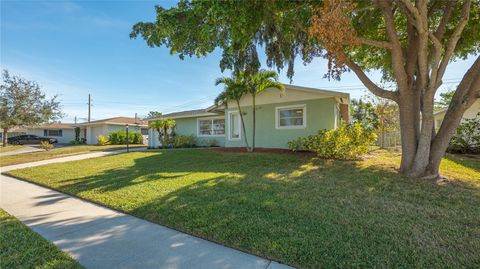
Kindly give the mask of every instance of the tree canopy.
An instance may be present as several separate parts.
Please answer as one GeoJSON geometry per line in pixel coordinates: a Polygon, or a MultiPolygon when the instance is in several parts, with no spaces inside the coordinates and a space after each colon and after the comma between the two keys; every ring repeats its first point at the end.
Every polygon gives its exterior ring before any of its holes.
{"type": "Polygon", "coordinates": [[[7,131],[13,128],[40,124],[57,119],[62,116],[60,105],[55,96],[51,98],[47,98],[44,92],[41,91],[40,87],[36,82],[27,80],[18,76],[11,76],[7,70],[4,70],[2,76],[3,81],[0,87],[0,128],[4,130],[3,143],[5,147],[6,141],[6,135],[7,131]]]}
{"type": "MultiPolygon", "coordinates": [[[[381,9],[377,8],[375,1],[355,1],[355,4],[333,12],[322,12],[322,7],[331,2],[349,2],[347,1],[327,1],[315,0],[299,1],[279,0],[275,1],[253,0],[236,1],[232,0],[198,0],[190,1],[182,0],[175,6],[170,8],[156,7],[156,22],[140,22],[134,25],[130,36],[134,38],[140,36],[152,47],[164,46],[182,59],[186,56],[206,56],[217,48],[222,50],[222,58],[219,65],[222,71],[226,69],[241,70],[260,67],[257,49],[264,49],[267,67],[287,68],[287,76],[293,78],[295,59],[300,57],[305,64],[320,56],[328,58],[332,55],[327,49],[337,42],[340,48],[344,45],[340,43],[346,41],[357,45],[345,52],[364,70],[376,69],[382,71],[385,79],[392,79],[391,56],[389,51],[382,49],[387,46],[388,37],[385,29],[385,20],[381,9]],[[320,30],[310,29],[313,25],[331,32],[331,39],[325,36],[323,44],[309,34],[309,30],[314,33],[320,30]],[[345,40],[339,28],[352,35],[350,40],[345,40]],[[349,11],[347,20],[338,20],[345,17],[345,11],[349,11]],[[329,42],[332,38],[341,40],[329,42]]],[[[462,13],[462,1],[428,1],[428,24],[430,29],[442,41],[451,39],[455,34],[456,24],[462,13]]],[[[478,0],[474,0],[469,10],[469,20],[463,31],[461,39],[453,50],[451,59],[464,58],[480,50],[480,5],[478,0]]],[[[408,25],[403,6],[399,3],[393,15],[399,35],[398,39],[405,48],[408,41],[408,25]]],[[[340,75],[346,68],[340,66],[335,74],[340,75]]],[[[330,70],[335,70],[332,62],[330,70]]]]}
{"type": "Polygon", "coordinates": [[[378,0],[364,1],[330,0],[291,1],[287,0],[266,1],[262,0],[198,0],[188,1],[182,0],[174,7],[167,9],[156,6],[156,22],[141,22],[134,25],[130,36],[134,38],[141,36],[149,46],[165,46],[182,59],[186,56],[204,56],[219,48],[222,52],[221,69],[242,70],[248,72],[258,70],[260,65],[257,50],[264,49],[267,67],[287,68],[287,77],[293,78],[295,58],[301,57],[304,63],[309,63],[316,57],[322,57],[328,60],[328,71],[325,75],[330,79],[340,79],[343,72],[352,70],[368,90],[377,96],[389,99],[397,103],[399,107],[402,147],[401,172],[410,176],[428,178],[437,178],[440,163],[449,141],[460,122],[463,114],[480,96],[480,57],[477,57],[462,79],[453,96],[441,127],[436,131],[434,127],[434,97],[441,84],[448,64],[457,59],[464,59],[470,55],[477,55],[480,50],[480,0],[447,1],[433,0],[378,0]],[[387,89],[374,82],[367,73],[372,70],[379,70],[383,75],[383,80],[391,82],[396,86],[392,89],[387,89]]]}

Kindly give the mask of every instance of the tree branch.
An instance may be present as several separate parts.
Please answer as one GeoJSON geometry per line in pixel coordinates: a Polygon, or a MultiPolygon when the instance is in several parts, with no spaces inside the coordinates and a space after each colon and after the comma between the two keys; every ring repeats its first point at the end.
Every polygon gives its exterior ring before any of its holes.
{"type": "Polygon", "coordinates": [[[438,40],[442,40],[446,30],[446,26],[448,22],[450,19],[453,9],[454,6],[456,2],[454,1],[447,1],[447,5],[443,10],[444,15],[443,16],[434,34],[435,36],[438,40]]]}
{"type": "Polygon", "coordinates": [[[457,44],[466,25],[469,19],[470,8],[471,4],[471,0],[466,0],[463,5],[461,18],[458,24],[449,40],[449,41],[445,50],[444,56],[438,68],[438,72],[437,78],[435,82],[435,86],[438,87],[441,85],[441,79],[445,72],[447,66],[452,56],[457,44]]]}
{"type": "Polygon", "coordinates": [[[346,61],[345,63],[357,76],[367,88],[370,91],[374,94],[380,97],[386,98],[397,102],[398,100],[398,91],[389,91],[382,88],[377,85],[372,81],[368,77],[362,69],[362,68],[348,58],[346,56],[346,61]]]}
{"type": "Polygon", "coordinates": [[[375,3],[381,8],[385,21],[387,35],[392,45],[392,67],[394,74],[397,79],[397,83],[400,91],[408,88],[408,81],[406,72],[404,68],[404,63],[402,47],[397,35],[397,33],[391,5],[388,1],[378,0],[375,3]]]}
{"type": "Polygon", "coordinates": [[[379,48],[388,49],[392,49],[392,45],[390,42],[384,41],[373,40],[365,38],[360,37],[356,39],[362,44],[371,46],[379,48]]]}
{"type": "Polygon", "coordinates": [[[414,21],[414,25],[417,29],[419,31],[423,31],[423,26],[421,25],[422,21],[421,16],[419,11],[413,4],[410,0],[396,0],[397,4],[402,7],[405,12],[407,16],[411,16],[412,17],[414,21]]]}

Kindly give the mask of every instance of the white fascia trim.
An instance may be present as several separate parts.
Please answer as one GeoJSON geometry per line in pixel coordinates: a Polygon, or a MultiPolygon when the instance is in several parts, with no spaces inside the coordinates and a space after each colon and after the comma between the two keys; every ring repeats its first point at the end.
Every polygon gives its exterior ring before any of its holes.
{"type": "MultiPolygon", "coordinates": [[[[97,123],[84,123],[78,124],[75,126],[82,127],[87,127],[97,125],[119,125],[123,126],[127,125],[127,123],[123,123],[105,122],[99,122],[97,123]]],[[[128,123],[129,127],[148,127],[148,125],[138,124],[132,124],[128,123]]]]}
{"type": "Polygon", "coordinates": [[[280,130],[299,129],[305,129],[307,126],[307,116],[306,118],[307,113],[307,109],[306,104],[295,104],[297,105],[293,105],[285,106],[275,107],[275,125],[276,129],[280,130]],[[279,111],[283,109],[293,109],[295,108],[302,108],[303,110],[303,125],[299,126],[280,126],[280,122],[279,111]]]}
{"type": "MultiPolygon", "coordinates": [[[[197,137],[213,138],[218,137],[225,137],[225,129],[223,135],[201,135],[200,132],[200,123],[199,125],[200,120],[210,120],[221,119],[225,119],[224,116],[217,116],[213,117],[209,117],[197,118],[197,137]]],[[[225,128],[225,123],[224,125],[224,130],[225,128]]]]}
{"type": "Polygon", "coordinates": [[[337,97],[350,98],[350,95],[351,94],[342,92],[329,90],[320,89],[308,87],[298,86],[296,85],[284,84],[285,88],[290,88],[290,89],[302,91],[314,93],[318,93],[332,96],[337,97]]]}
{"type": "Polygon", "coordinates": [[[228,140],[231,141],[240,141],[242,138],[242,127],[240,115],[238,110],[234,110],[236,111],[228,111],[228,140]],[[239,128],[239,137],[237,138],[232,138],[231,135],[231,114],[238,114],[239,116],[238,126],[239,128]]]}

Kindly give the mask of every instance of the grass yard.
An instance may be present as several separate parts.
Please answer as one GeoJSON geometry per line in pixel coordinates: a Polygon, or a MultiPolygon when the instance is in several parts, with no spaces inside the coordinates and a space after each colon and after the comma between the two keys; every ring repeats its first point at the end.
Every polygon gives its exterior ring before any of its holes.
{"type": "Polygon", "coordinates": [[[158,152],[139,152],[11,171],[12,175],[47,186],[159,223],[236,248],[294,266],[308,268],[356,267],[369,268],[377,267],[386,268],[472,268],[480,265],[480,167],[478,159],[467,159],[451,156],[442,162],[442,173],[451,179],[441,183],[422,181],[400,177],[394,170],[399,164],[399,154],[377,150],[364,160],[347,162],[269,153],[223,153],[206,150],[169,150],[158,152]]]}
{"type": "Polygon", "coordinates": [[[55,246],[30,229],[18,220],[1,209],[0,210],[0,268],[34,268],[51,269],[56,268],[60,269],[69,268],[83,268],[80,264],[68,255],[60,250],[55,246]]]}
{"type": "MultiPolygon", "coordinates": [[[[81,154],[89,152],[112,150],[123,149],[127,146],[123,145],[108,145],[104,146],[90,145],[80,145],[76,146],[71,146],[60,148],[53,149],[49,151],[34,152],[17,154],[13,155],[5,156],[0,157],[0,167],[3,166],[25,163],[37,161],[68,156],[81,154]]],[[[129,145],[132,147],[146,147],[143,145],[129,145]]]]}
{"type": "Polygon", "coordinates": [[[0,146],[0,153],[6,152],[22,148],[25,146],[17,145],[8,145],[5,147],[0,146]]]}

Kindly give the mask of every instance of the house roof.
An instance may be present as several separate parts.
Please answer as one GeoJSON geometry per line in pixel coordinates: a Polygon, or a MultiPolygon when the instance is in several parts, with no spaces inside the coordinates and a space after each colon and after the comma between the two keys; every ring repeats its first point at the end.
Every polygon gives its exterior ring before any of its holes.
{"type": "Polygon", "coordinates": [[[216,113],[208,112],[207,109],[195,109],[197,110],[192,110],[176,112],[162,115],[161,117],[152,118],[146,119],[150,121],[153,120],[155,120],[161,118],[186,118],[190,117],[207,116],[214,116],[219,115],[216,113]]]}
{"type": "Polygon", "coordinates": [[[321,93],[319,94],[329,95],[337,97],[340,97],[349,98],[350,94],[348,93],[337,91],[328,90],[315,88],[299,86],[295,85],[287,84],[283,84],[287,90],[290,89],[304,91],[315,93],[321,93]]]}
{"type": "Polygon", "coordinates": [[[75,127],[73,123],[49,123],[45,124],[29,127],[27,128],[36,129],[72,129],[75,127]]]}
{"type": "Polygon", "coordinates": [[[87,122],[76,124],[78,126],[84,126],[93,125],[106,124],[119,125],[123,125],[127,124],[131,125],[146,126],[146,122],[143,120],[139,118],[123,117],[112,117],[114,118],[110,118],[98,120],[87,122]]]}
{"type": "MultiPolygon", "coordinates": [[[[216,106],[218,105],[213,105],[208,108],[176,112],[162,115],[161,117],[157,117],[145,119],[148,121],[156,120],[160,118],[183,118],[205,116],[215,116],[219,114],[215,112],[221,113],[222,105],[216,106]]],[[[300,86],[287,84],[283,84],[287,90],[295,90],[307,92],[324,95],[329,95],[333,97],[345,98],[349,99],[350,95],[349,93],[320,89],[300,86]]]]}

